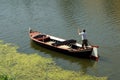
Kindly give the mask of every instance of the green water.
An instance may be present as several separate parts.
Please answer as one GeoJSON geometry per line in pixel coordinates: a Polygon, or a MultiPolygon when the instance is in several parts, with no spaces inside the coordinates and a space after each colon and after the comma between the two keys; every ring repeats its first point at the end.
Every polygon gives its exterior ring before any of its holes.
{"type": "Polygon", "coordinates": [[[37,53],[42,56],[51,58],[55,61],[57,65],[64,69],[68,70],[77,71],[83,71],[83,72],[91,75],[102,76],[108,76],[110,80],[119,80],[120,68],[119,70],[120,65],[119,60],[120,54],[119,56],[120,44],[120,1],[118,0],[87,0],[0,0],[0,40],[4,40],[5,42],[9,42],[14,44],[20,46],[19,51],[22,52],[33,53],[37,53]],[[100,46],[99,51],[100,58],[98,62],[96,62],[84,59],[78,59],[60,54],[43,48],[36,45],[31,42],[28,35],[28,28],[30,27],[41,32],[45,33],[63,38],[68,39],[75,39],[79,42],[80,42],[80,38],[77,33],[77,28],[84,29],[86,29],[88,36],[89,41],[93,44],[96,44],[100,46]]]}

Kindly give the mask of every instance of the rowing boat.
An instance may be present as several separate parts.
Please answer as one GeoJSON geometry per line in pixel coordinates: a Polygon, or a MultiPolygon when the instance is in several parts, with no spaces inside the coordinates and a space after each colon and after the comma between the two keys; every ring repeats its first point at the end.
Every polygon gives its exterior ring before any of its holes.
{"type": "Polygon", "coordinates": [[[81,44],[77,43],[77,41],[73,39],[70,39],[68,40],[57,37],[42,33],[38,31],[35,31],[31,29],[29,29],[29,36],[31,40],[42,47],[55,51],[68,55],[80,58],[90,58],[96,60],[98,60],[98,56],[97,47],[95,46],[90,46],[90,45],[86,47],[88,48],[84,49],[83,49],[81,44]],[[96,53],[93,53],[94,52],[96,53]]]}

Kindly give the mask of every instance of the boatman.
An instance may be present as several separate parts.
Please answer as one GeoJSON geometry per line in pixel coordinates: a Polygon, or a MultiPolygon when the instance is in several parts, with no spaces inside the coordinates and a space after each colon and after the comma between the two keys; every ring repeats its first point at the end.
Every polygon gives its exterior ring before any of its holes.
{"type": "Polygon", "coordinates": [[[78,34],[81,35],[82,43],[82,48],[85,49],[86,49],[88,45],[88,41],[86,35],[86,30],[84,28],[82,32],[81,33],[78,29],[78,34]]]}

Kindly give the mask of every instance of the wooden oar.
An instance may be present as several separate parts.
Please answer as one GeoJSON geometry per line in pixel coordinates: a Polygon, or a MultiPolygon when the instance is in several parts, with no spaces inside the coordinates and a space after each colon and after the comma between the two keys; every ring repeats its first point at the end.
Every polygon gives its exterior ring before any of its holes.
{"type": "Polygon", "coordinates": [[[80,33],[80,29],[78,27],[77,33],[78,31],[78,35],[80,33]]]}

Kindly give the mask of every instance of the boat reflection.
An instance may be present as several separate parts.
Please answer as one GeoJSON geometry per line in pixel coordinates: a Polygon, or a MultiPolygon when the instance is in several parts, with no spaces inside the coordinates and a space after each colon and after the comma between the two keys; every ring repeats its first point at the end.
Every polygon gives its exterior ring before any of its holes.
{"type": "Polygon", "coordinates": [[[88,69],[91,70],[92,68],[92,71],[95,65],[96,61],[90,60],[91,59],[78,58],[66,55],[62,54],[61,53],[52,51],[48,49],[42,47],[36,44],[32,41],[30,41],[31,48],[32,48],[36,50],[40,51],[39,54],[39,55],[45,56],[43,57],[48,57],[49,54],[49,57],[53,59],[53,60],[56,64],[57,65],[63,68],[64,69],[68,70],[81,71],[84,73],[89,73],[88,69]],[[44,55],[43,54],[44,52],[44,55]]]}

